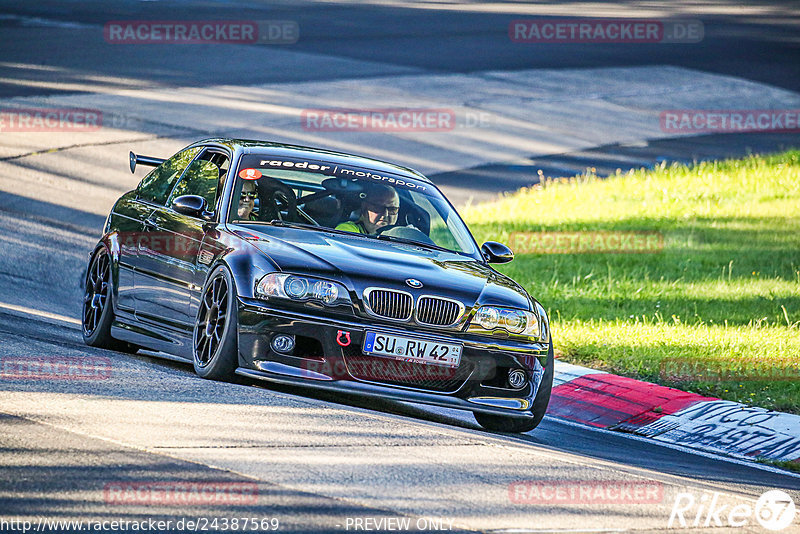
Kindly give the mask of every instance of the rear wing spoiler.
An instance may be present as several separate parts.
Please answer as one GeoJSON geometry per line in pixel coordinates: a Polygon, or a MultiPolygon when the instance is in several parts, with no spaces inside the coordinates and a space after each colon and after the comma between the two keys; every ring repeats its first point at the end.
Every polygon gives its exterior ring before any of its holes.
{"type": "Polygon", "coordinates": [[[165,161],[166,159],[147,156],[139,155],[136,154],[131,151],[129,156],[130,160],[130,169],[133,174],[136,168],[137,164],[148,166],[155,167],[159,165],[165,161]]]}

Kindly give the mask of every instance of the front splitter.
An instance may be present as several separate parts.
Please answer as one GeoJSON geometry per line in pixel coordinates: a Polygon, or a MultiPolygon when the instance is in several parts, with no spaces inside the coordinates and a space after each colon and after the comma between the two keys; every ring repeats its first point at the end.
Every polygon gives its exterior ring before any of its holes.
{"type": "Polygon", "coordinates": [[[508,417],[514,417],[524,419],[530,419],[534,417],[530,411],[530,402],[525,399],[520,399],[484,396],[465,399],[444,396],[417,391],[400,390],[375,384],[352,381],[332,381],[310,379],[306,377],[300,378],[287,375],[242,368],[236,369],[236,375],[283,384],[317,389],[344,394],[351,394],[407,402],[411,402],[508,417]]]}

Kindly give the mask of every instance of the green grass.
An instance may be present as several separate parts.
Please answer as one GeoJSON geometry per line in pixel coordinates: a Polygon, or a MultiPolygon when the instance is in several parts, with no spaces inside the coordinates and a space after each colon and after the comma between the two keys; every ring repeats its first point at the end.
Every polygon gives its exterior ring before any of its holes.
{"type": "Polygon", "coordinates": [[[796,461],[783,461],[760,458],[757,461],[764,464],[800,473],[800,464],[796,461]]]}
{"type": "Polygon", "coordinates": [[[663,237],[663,250],[649,253],[620,253],[518,254],[514,262],[498,268],[519,282],[549,310],[556,352],[568,361],[708,395],[784,411],[800,413],[800,152],[793,151],[773,156],[703,163],[693,166],[673,165],[600,179],[592,175],[550,181],[485,204],[469,207],[462,213],[479,242],[493,240],[509,243],[513,232],[656,232],[663,237]]]}

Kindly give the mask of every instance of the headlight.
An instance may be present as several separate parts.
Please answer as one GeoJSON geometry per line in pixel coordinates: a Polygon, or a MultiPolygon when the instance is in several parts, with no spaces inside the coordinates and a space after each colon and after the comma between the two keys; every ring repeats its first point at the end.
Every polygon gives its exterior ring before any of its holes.
{"type": "Polygon", "coordinates": [[[282,286],[287,296],[296,300],[301,300],[307,297],[309,284],[305,278],[294,276],[288,276],[285,280],[282,286]]]}
{"type": "Polygon", "coordinates": [[[489,306],[482,306],[475,315],[469,327],[469,331],[474,332],[489,332],[500,329],[504,330],[512,334],[520,335],[530,337],[539,341],[542,333],[538,316],[534,313],[522,310],[489,306]]]}
{"type": "Polygon", "coordinates": [[[276,273],[270,273],[261,278],[256,287],[256,295],[263,298],[283,298],[298,301],[317,301],[330,306],[351,303],[344,286],[335,282],[290,274],[276,273]]]}
{"type": "Polygon", "coordinates": [[[498,309],[492,307],[484,306],[479,309],[475,316],[474,321],[484,329],[487,330],[493,330],[499,326],[499,319],[500,315],[498,309]]]}

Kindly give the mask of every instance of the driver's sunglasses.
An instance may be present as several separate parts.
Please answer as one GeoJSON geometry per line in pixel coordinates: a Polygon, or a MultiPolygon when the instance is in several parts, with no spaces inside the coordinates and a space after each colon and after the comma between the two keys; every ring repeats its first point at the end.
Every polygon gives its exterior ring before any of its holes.
{"type": "Polygon", "coordinates": [[[257,192],[253,191],[254,192],[242,192],[241,195],[240,200],[242,201],[246,201],[255,200],[257,197],[257,192]]]}
{"type": "Polygon", "coordinates": [[[367,206],[370,211],[377,214],[381,214],[385,212],[389,215],[393,216],[399,214],[399,207],[395,206],[386,206],[381,204],[377,204],[369,202],[366,202],[367,206]]]}

